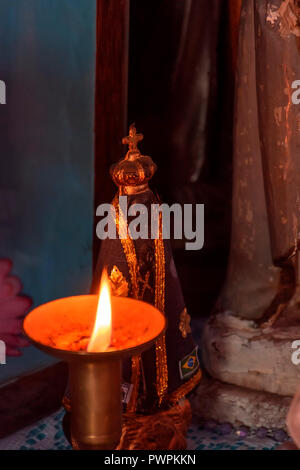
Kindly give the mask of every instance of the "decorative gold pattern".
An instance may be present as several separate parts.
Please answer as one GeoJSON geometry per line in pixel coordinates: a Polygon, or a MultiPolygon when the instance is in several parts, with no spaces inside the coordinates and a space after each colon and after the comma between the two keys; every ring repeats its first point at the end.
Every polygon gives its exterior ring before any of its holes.
{"type": "Polygon", "coordinates": [[[188,309],[184,308],[180,315],[180,318],[179,329],[181,332],[183,338],[186,338],[189,333],[191,333],[191,329],[190,324],[191,318],[189,314],[188,315],[187,310],[188,309]]]}
{"type": "Polygon", "coordinates": [[[148,289],[152,292],[153,289],[149,283],[150,273],[151,275],[150,271],[147,271],[146,276],[145,274],[145,279],[142,279],[142,276],[139,275],[139,281],[142,285],[142,291],[140,295],[140,299],[143,300],[145,292],[148,289]]]}
{"type": "MultiPolygon", "coordinates": [[[[132,239],[130,238],[127,225],[120,211],[118,201],[118,197],[116,196],[113,201],[113,205],[115,209],[116,217],[116,226],[120,239],[129,269],[130,278],[131,284],[131,293],[133,298],[141,300],[143,299],[146,289],[153,290],[149,283],[150,274],[149,270],[145,276],[144,280],[140,274],[134,243],[132,239]]],[[[115,268],[120,272],[116,266],[115,268]]]]}
{"type": "Polygon", "coordinates": [[[202,373],[200,369],[189,379],[189,380],[177,388],[175,391],[168,395],[167,400],[171,405],[175,404],[182,398],[192,391],[195,386],[200,382],[202,375],[202,373]]]}
{"type": "Polygon", "coordinates": [[[127,297],[128,295],[128,283],[125,277],[122,273],[118,268],[117,266],[113,266],[113,269],[112,269],[109,277],[112,295],[123,297],[127,297]]]}
{"type": "Polygon", "coordinates": [[[127,225],[119,209],[118,196],[116,196],[113,201],[113,205],[115,210],[116,216],[116,226],[120,239],[126,259],[129,269],[130,278],[131,282],[131,291],[133,298],[138,299],[138,281],[137,283],[138,264],[134,244],[128,233],[127,225]]]}

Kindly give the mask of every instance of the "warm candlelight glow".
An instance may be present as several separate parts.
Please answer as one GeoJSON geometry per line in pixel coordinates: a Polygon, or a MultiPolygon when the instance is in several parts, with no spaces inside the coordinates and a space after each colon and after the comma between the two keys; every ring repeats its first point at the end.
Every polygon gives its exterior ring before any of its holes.
{"type": "Polygon", "coordinates": [[[111,340],[112,325],[111,310],[110,288],[108,276],[106,270],[104,270],[101,279],[100,288],[100,292],[96,316],[92,334],[87,348],[88,352],[100,352],[104,351],[109,347],[111,340]]]}

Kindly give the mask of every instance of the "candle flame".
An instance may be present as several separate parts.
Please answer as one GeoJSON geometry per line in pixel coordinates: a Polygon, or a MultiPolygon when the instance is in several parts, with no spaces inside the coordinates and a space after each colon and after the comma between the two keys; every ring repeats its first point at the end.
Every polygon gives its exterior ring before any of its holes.
{"type": "Polygon", "coordinates": [[[111,340],[111,333],[112,329],[111,318],[111,312],[110,289],[108,276],[106,270],[104,270],[101,278],[99,299],[98,304],[95,322],[94,325],[93,330],[87,349],[88,352],[100,352],[105,351],[109,347],[111,340]]]}

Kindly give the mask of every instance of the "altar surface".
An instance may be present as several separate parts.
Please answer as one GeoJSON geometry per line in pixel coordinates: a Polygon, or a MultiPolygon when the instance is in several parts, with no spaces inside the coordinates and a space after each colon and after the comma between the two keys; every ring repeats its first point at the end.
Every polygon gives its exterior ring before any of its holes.
{"type": "MultiPolygon", "coordinates": [[[[60,410],[44,419],[13,434],[3,439],[0,439],[0,450],[72,450],[64,435],[61,422],[65,411],[61,408],[60,410]]],[[[193,450],[273,450],[282,442],[276,441],[273,437],[258,438],[255,434],[250,432],[249,437],[241,438],[238,434],[238,430],[233,429],[231,433],[226,435],[221,435],[216,431],[205,429],[207,423],[201,424],[194,422],[189,428],[187,437],[188,445],[188,449],[193,450]]],[[[274,435],[275,430],[268,430],[269,436],[274,435]]]]}

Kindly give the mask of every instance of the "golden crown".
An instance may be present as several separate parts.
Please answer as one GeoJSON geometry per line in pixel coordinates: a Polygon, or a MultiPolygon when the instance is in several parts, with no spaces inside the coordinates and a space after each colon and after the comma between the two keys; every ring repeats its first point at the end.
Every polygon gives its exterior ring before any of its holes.
{"type": "Polygon", "coordinates": [[[110,170],[111,175],[114,182],[123,192],[127,193],[141,191],[147,189],[148,182],[154,174],[157,168],[151,157],[142,155],[138,147],[138,143],[143,140],[143,135],[136,132],[135,124],[132,124],[129,129],[129,136],[122,138],[122,143],[128,145],[129,149],[125,157],[117,163],[113,165],[110,170]]]}

